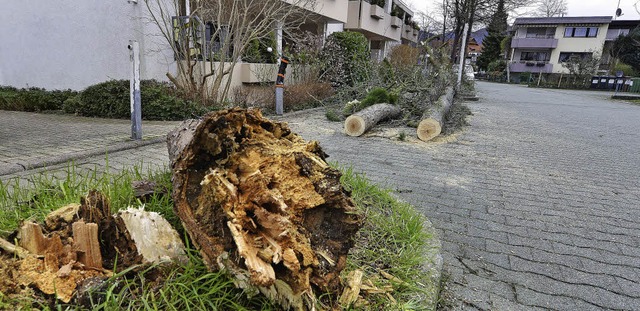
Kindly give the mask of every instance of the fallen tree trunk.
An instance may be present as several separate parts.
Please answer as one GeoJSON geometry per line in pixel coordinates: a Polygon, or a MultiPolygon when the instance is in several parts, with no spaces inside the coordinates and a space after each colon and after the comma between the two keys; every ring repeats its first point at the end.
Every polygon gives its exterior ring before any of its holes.
{"type": "Polygon", "coordinates": [[[454,91],[453,87],[448,87],[444,95],[439,98],[434,107],[423,114],[422,119],[418,125],[417,130],[417,137],[423,141],[428,141],[436,137],[441,133],[445,115],[448,113],[454,100],[454,91]]]}
{"type": "Polygon", "coordinates": [[[351,136],[360,136],[363,134],[379,122],[385,119],[396,118],[400,116],[402,111],[398,106],[384,103],[380,104],[376,104],[368,107],[350,116],[345,120],[344,129],[346,133],[351,136]]]}
{"type": "Polygon", "coordinates": [[[346,264],[346,256],[353,243],[353,237],[361,225],[362,219],[349,196],[340,183],[340,172],[327,165],[324,153],[316,142],[307,143],[285,125],[264,119],[258,110],[231,109],[209,114],[199,121],[188,120],[169,134],[167,141],[173,172],[173,188],[174,210],[182,221],[193,242],[200,250],[206,264],[211,270],[226,269],[233,273],[237,287],[258,290],[287,309],[304,310],[315,310],[316,292],[334,294],[326,297],[338,297],[341,289],[339,274],[346,264]]]}

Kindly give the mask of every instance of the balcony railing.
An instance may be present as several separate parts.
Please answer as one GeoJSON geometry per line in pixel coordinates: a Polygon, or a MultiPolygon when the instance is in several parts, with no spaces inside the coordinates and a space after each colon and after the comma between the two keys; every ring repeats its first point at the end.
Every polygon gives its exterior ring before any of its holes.
{"type": "Polygon", "coordinates": [[[510,64],[509,70],[512,72],[522,72],[543,73],[551,73],[553,70],[553,64],[545,62],[535,62],[524,61],[520,62],[515,62],[510,64]]]}
{"type": "Polygon", "coordinates": [[[556,48],[558,43],[558,39],[550,38],[512,38],[511,48],[550,48],[548,49],[556,48]]]}

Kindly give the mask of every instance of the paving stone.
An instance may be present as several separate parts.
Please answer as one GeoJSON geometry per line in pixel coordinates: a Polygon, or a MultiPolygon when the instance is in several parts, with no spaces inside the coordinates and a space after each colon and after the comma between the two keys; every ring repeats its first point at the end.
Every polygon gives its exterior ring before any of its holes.
{"type": "MultiPolygon", "coordinates": [[[[455,310],[596,310],[609,309],[640,310],[638,287],[640,283],[640,159],[640,107],[609,101],[609,93],[562,90],[532,89],[520,86],[477,82],[479,101],[468,104],[474,115],[469,118],[471,126],[457,136],[457,142],[416,143],[395,141],[380,137],[349,137],[342,134],[342,123],[327,122],[322,110],[288,114],[277,119],[289,122],[292,128],[306,139],[316,139],[330,156],[329,160],[362,172],[373,182],[396,191],[397,196],[414,205],[431,220],[441,236],[446,271],[450,271],[455,310]]],[[[66,126],[72,120],[40,115],[29,121],[44,124],[30,132],[18,129],[28,114],[0,112],[0,171],[21,161],[43,156],[60,144],[63,152],[80,152],[127,140],[129,129],[128,120],[112,122],[91,119],[66,126]],[[49,130],[51,139],[40,134],[49,130]],[[44,152],[34,152],[34,145],[44,152]]],[[[98,171],[106,167],[114,170],[126,168],[144,158],[144,165],[167,168],[165,144],[158,144],[110,154],[108,164],[102,156],[77,161],[84,172],[98,171]]],[[[0,182],[16,176],[23,184],[36,170],[0,177],[0,182]]],[[[160,137],[172,124],[160,123],[155,127],[146,127],[160,137]]],[[[60,165],[49,170],[63,169],[60,165]]]]}

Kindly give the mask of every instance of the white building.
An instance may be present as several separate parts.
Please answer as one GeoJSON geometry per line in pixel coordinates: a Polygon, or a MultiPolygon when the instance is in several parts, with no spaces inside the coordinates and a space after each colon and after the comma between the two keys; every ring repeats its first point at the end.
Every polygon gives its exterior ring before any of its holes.
{"type": "MultiPolygon", "coordinates": [[[[167,80],[166,73],[177,74],[175,57],[173,51],[155,23],[151,21],[147,8],[143,0],[95,1],[73,1],[24,0],[4,2],[0,22],[0,84],[18,87],[42,87],[48,89],[70,89],[80,90],[88,86],[111,79],[129,79],[131,71],[130,53],[127,48],[130,40],[138,40],[140,47],[141,69],[141,79],[167,80]]],[[[373,58],[379,58],[385,55],[393,44],[417,42],[417,32],[408,24],[413,14],[400,0],[387,0],[383,8],[362,0],[316,0],[316,5],[310,13],[310,20],[300,28],[325,36],[336,31],[350,30],[361,32],[369,39],[373,58]]],[[[232,82],[233,87],[247,83],[265,82],[255,76],[256,64],[241,64],[233,69],[232,82]]],[[[175,0],[180,7],[172,10],[169,15],[180,16],[185,15],[188,0],[175,0]]],[[[173,0],[160,0],[173,5],[173,0]]]]}
{"type": "Polygon", "coordinates": [[[17,87],[35,86],[50,89],[64,89],[69,88],[79,90],[91,85],[111,79],[129,79],[131,68],[128,46],[130,40],[137,40],[140,46],[141,60],[141,78],[165,80],[165,73],[173,70],[173,54],[160,34],[156,25],[149,23],[147,9],[143,3],[128,2],[124,0],[116,1],[73,1],[26,0],[3,2],[0,17],[0,85],[9,85],[17,87]]]}

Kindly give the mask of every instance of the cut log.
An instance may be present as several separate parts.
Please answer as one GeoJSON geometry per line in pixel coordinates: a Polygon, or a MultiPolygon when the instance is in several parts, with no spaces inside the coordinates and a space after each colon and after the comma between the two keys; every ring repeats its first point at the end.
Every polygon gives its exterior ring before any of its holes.
{"type": "Polygon", "coordinates": [[[400,107],[389,104],[383,103],[381,104],[376,104],[368,107],[348,117],[345,121],[344,127],[345,133],[351,136],[361,136],[372,127],[382,120],[400,117],[402,112],[400,107]]]}
{"type": "Polygon", "coordinates": [[[422,119],[418,125],[417,130],[417,135],[420,140],[425,141],[429,141],[440,134],[444,123],[444,118],[450,109],[453,103],[454,91],[452,87],[448,87],[444,95],[439,98],[433,108],[423,114],[422,119]]]}
{"type": "Polygon", "coordinates": [[[208,267],[213,270],[227,269],[235,276],[236,285],[251,290],[258,290],[287,309],[310,310],[315,308],[316,297],[314,291],[334,293],[330,297],[337,297],[341,291],[339,273],[345,267],[348,250],[352,247],[354,235],[362,224],[362,218],[348,194],[340,184],[340,172],[330,167],[325,161],[326,155],[316,142],[307,143],[297,135],[292,133],[286,124],[273,122],[263,118],[258,110],[231,109],[209,114],[199,121],[187,121],[168,135],[169,156],[172,162],[174,210],[182,221],[193,242],[199,249],[208,267]]]}

